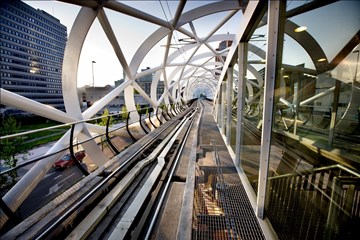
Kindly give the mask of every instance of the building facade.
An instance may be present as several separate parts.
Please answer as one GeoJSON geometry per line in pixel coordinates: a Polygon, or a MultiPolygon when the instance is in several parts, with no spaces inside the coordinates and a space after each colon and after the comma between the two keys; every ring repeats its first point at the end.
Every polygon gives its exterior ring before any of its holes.
{"type": "Polygon", "coordinates": [[[33,8],[23,2],[16,0],[2,0],[0,4],[0,64],[1,88],[64,111],[64,104],[62,94],[62,89],[61,74],[65,47],[67,40],[67,28],[57,19],[45,12],[41,10],[33,8]]]}
{"type": "MultiPolygon", "coordinates": [[[[135,80],[137,84],[141,87],[148,96],[151,96],[151,87],[153,79],[153,74],[149,74],[147,75],[135,80]]],[[[150,105],[145,98],[143,98],[135,89],[134,91],[134,95],[135,103],[141,106],[142,107],[146,107],[150,105]]],[[[156,93],[157,95],[157,99],[159,99],[164,91],[164,81],[159,81],[157,87],[156,93]]],[[[119,96],[120,107],[121,106],[125,104],[124,97],[124,92],[122,92],[119,96]]],[[[115,81],[115,87],[116,87],[120,85],[124,82],[125,77],[124,75],[122,79],[115,81]]],[[[145,71],[151,68],[149,67],[145,68],[147,69],[143,69],[140,71],[145,71]]]]}
{"type": "MultiPolygon", "coordinates": [[[[87,86],[89,85],[78,88],[78,93],[80,105],[83,110],[84,110],[96,103],[96,102],[104,97],[113,90],[114,90],[114,86],[108,85],[101,87],[87,86]]],[[[119,96],[115,98],[103,109],[105,109],[106,107],[109,111],[113,112],[118,112],[121,106],[120,100],[120,96],[119,96]]],[[[100,113],[102,112],[102,109],[100,113]]]]}

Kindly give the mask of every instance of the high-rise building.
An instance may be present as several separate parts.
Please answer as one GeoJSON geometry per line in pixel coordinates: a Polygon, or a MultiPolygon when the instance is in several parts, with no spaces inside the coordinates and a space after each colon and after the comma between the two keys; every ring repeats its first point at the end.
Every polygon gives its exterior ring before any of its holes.
{"type": "Polygon", "coordinates": [[[59,20],[42,10],[35,9],[25,3],[18,0],[2,0],[0,4],[0,64],[1,88],[5,89],[41,103],[63,110],[64,106],[62,93],[61,74],[65,47],[67,39],[67,28],[61,24],[59,20]]]}

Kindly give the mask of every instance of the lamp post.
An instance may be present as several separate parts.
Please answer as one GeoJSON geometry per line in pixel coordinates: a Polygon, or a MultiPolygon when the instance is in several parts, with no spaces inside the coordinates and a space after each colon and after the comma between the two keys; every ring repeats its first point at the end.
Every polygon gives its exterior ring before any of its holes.
{"type": "Polygon", "coordinates": [[[97,63],[94,61],[92,61],[92,73],[93,83],[93,87],[95,87],[94,82],[94,63],[97,63]]]}
{"type": "Polygon", "coordinates": [[[357,59],[355,69],[354,82],[355,82],[357,77],[357,73],[359,58],[359,53],[360,51],[359,50],[355,50],[354,52],[353,50],[353,53],[357,53],[357,59]]]}

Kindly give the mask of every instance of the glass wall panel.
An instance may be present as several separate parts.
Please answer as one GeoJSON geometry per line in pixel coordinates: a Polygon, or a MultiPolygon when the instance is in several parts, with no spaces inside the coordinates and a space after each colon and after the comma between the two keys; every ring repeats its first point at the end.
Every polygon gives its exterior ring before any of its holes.
{"type": "Polygon", "coordinates": [[[238,77],[238,66],[236,63],[233,68],[234,69],[233,73],[233,77],[232,96],[232,112],[231,117],[232,115],[231,124],[230,122],[231,129],[230,144],[231,148],[235,154],[236,148],[236,132],[237,112],[237,97],[238,91],[237,93],[238,77]]]}
{"type": "Polygon", "coordinates": [[[243,114],[243,129],[241,129],[241,134],[240,161],[241,166],[247,176],[255,191],[257,191],[257,185],[259,170],[259,165],[261,141],[262,110],[263,108],[263,93],[265,69],[265,61],[266,43],[267,27],[261,20],[261,24],[253,34],[248,44],[247,62],[248,61],[246,76],[245,93],[245,104],[243,114]]]}
{"type": "Polygon", "coordinates": [[[296,7],[291,7],[294,14],[286,19],[283,44],[282,61],[276,81],[272,143],[269,171],[267,200],[268,204],[266,214],[280,239],[355,239],[359,234],[360,212],[359,208],[360,198],[359,150],[360,145],[359,118],[360,97],[358,68],[359,50],[359,15],[360,3],[356,1],[339,1],[315,9],[307,8],[305,3],[301,11],[296,11],[296,7]]]}

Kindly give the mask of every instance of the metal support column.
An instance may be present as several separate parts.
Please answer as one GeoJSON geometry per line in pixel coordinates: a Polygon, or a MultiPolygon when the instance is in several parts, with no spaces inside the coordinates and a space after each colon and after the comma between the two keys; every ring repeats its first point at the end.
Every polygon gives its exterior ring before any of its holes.
{"type": "Polygon", "coordinates": [[[247,61],[248,43],[244,42],[240,42],[238,46],[238,83],[237,87],[238,91],[237,100],[237,114],[236,137],[236,150],[235,165],[239,167],[241,163],[240,154],[242,143],[242,128],[243,112],[245,104],[245,91],[246,83],[247,61]]]}
{"type": "Polygon", "coordinates": [[[107,120],[106,127],[106,139],[111,149],[117,154],[121,153],[117,150],[117,149],[113,144],[111,141],[111,139],[109,135],[109,127],[111,118],[109,115],[107,120]]]}
{"type": "Polygon", "coordinates": [[[226,91],[226,82],[222,82],[221,85],[221,107],[220,105],[221,113],[220,124],[221,134],[224,134],[225,132],[225,107],[226,95],[225,97],[226,91]]]}
{"type": "Polygon", "coordinates": [[[159,107],[157,106],[155,115],[156,115],[157,120],[158,120],[160,125],[162,125],[163,124],[158,115],[158,111],[159,107]]]}
{"type": "Polygon", "coordinates": [[[231,133],[231,129],[232,111],[232,107],[233,79],[233,66],[229,66],[227,70],[227,86],[226,90],[227,102],[226,114],[227,112],[226,125],[226,144],[229,145],[230,145],[231,133]]]}
{"type": "Polygon", "coordinates": [[[136,142],[137,141],[135,137],[134,137],[130,131],[129,126],[129,121],[131,112],[128,112],[126,122],[126,128],[129,135],[133,141],[134,142],[136,142]]]}
{"type": "Polygon", "coordinates": [[[267,184],[268,172],[270,158],[271,142],[273,115],[274,95],[275,83],[278,75],[279,75],[281,67],[284,22],[286,3],[285,1],[278,1],[268,0],[268,35],[267,44],[266,63],[265,80],[263,106],[263,120],[261,137],[260,160],[260,165],[258,183],[256,214],[259,218],[264,219],[265,217],[267,184]]]}
{"type": "Polygon", "coordinates": [[[298,81],[294,83],[294,91],[293,100],[295,108],[295,114],[294,121],[293,134],[296,135],[297,133],[297,128],[299,117],[300,104],[299,101],[299,81],[298,81]]]}
{"type": "Polygon", "coordinates": [[[328,145],[331,146],[332,146],[335,133],[336,118],[338,109],[338,104],[340,96],[340,93],[341,81],[337,80],[335,80],[335,88],[334,93],[333,104],[331,112],[330,128],[329,133],[328,145]]]}
{"type": "Polygon", "coordinates": [[[219,102],[219,97],[215,97],[217,98],[214,100],[213,112],[214,110],[215,120],[217,124],[219,122],[218,119],[219,108],[218,110],[219,102]]]}
{"type": "MultiPolygon", "coordinates": [[[[155,112],[153,107],[152,110],[148,110],[148,119],[150,123],[153,127],[155,130],[157,128],[155,124],[152,122],[151,117],[151,112],[155,112]]],[[[149,109],[151,109],[150,107],[149,109]]]]}

